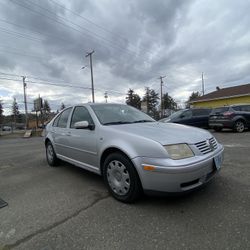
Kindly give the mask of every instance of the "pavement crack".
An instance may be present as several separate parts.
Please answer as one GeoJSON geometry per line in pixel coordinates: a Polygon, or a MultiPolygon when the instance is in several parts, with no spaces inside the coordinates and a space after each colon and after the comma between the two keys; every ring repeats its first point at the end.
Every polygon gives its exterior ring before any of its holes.
{"type": "Polygon", "coordinates": [[[80,213],[85,211],[89,209],[97,204],[101,201],[106,199],[111,195],[107,194],[104,196],[100,197],[96,197],[96,199],[87,206],[78,210],[69,216],[61,220],[56,222],[45,228],[42,228],[29,235],[28,235],[23,238],[18,240],[14,243],[10,244],[5,244],[7,245],[2,246],[2,249],[7,250],[14,248],[38,235],[49,231],[54,228],[70,220],[75,217],[77,217],[80,213]]]}

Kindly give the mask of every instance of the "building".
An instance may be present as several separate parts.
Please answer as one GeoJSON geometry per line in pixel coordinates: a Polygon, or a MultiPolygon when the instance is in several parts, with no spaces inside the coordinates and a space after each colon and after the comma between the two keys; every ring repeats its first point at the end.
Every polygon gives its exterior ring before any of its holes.
{"type": "Polygon", "coordinates": [[[245,85],[233,86],[235,87],[222,88],[216,87],[216,91],[207,94],[203,96],[197,98],[189,102],[191,107],[206,107],[211,108],[223,106],[228,105],[238,104],[242,104],[245,103],[250,104],[250,84],[243,84],[245,85]]]}

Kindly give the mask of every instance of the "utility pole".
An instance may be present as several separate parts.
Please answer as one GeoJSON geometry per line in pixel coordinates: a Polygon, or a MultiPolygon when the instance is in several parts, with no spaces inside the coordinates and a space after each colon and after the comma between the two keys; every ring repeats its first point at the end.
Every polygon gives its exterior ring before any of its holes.
{"type": "Polygon", "coordinates": [[[160,94],[161,106],[160,104],[161,110],[161,119],[163,116],[163,94],[162,90],[163,84],[163,78],[167,77],[165,76],[161,76],[157,79],[160,79],[160,94]]]}
{"type": "Polygon", "coordinates": [[[90,57],[90,61],[91,75],[91,82],[92,96],[92,102],[95,103],[94,91],[94,87],[93,74],[92,59],[92,55],[94,52],[94,50],[92,51],[88,53],[87,53],[85,57],[89,57],[88,56],[90,57]]]}
{"type": "Polygon", "coordinates": [[[28,116],[27,105],[26,90],[27,85],[25,81],[26,77],[24,76],[22,76],[23,82],[24,96],[25,111],[25,131],[28,127],[28,116]]]}
{"type": "Polygon", "coordinates": [[[104,93],[105,100],[106,98],[106,104],[107,102],[108,95],[107,91],[104,93]]]}
{"type": "Polygon", "coordinates": [[[204,97],[204,82],[203,71],[202,74],[202,94],[204,97]]]}
{"type": "Polygon", "coordinates": [[[16,130],[16,105],[17,107],[16,102],[16,98],[14,98],[14,106],[13,104],[14,108],[13,106],[14,111],[13,109],[14,121],[14,127],[16,130]]]}

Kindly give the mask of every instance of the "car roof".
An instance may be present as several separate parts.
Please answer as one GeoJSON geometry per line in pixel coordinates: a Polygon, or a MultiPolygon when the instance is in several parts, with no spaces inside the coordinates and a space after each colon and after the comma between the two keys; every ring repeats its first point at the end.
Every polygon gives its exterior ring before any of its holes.
{"type": "Polygon", "coordinates": [[[87,103],[80,103],[72,105],[70,106],[92,106],[107,105],[126,105],[128,104],[120,103],[94,103],[91,102],[87,103]]]}
{"type": "Polygon", "coordinates": [[[246,103],[244,104],[236,104],[230,105],[230,107],[239,106],[244,106],[248,105],[249,107],[250,103],[246,103]]]}
{"type": "Polygon", "coordinates": [[[250,104],[247,103],[243,104],[236,104],[221,106],[213,108],[214,109],[222,108],[226,108],[240,106],[250,106],[250,104]]]}

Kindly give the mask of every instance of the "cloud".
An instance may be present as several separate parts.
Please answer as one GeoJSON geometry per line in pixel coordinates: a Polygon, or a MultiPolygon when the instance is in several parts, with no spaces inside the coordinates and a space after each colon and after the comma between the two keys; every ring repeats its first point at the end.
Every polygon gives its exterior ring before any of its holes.
{"type": "MultiPolygon", "coordinates": [[[[86,52],[94,50],[93,59],[96,94],[96,101],[104,101],[104,92],[108,91],[110,101],[125,102],[125,94],[129,88],[133,88],[139,93],[143,93],[145,86],[150,86],[159,91],[159,75],[166,75],[164,91],[182,102],[186,100],[192,91],[201,91],[201,72],[204,72],[206,92],[214,90],[217,85],[230,86],[250,82],[249,68],[250,62],[250,52],[249,48],[250,34],[249,26],[250,20],[248,13],[250,2],[242,0],[238,1],[227,0],[209,2],[193,0],[183,1],[161,0],[157,1],[143,0],[134,1],[130,0],[118,2],[114,0],[64,1],[53,0],[37,1],[25,0],[21,1],[13,0],[9,1],[5,0],[1,6],[0,15],[0,71],[29,76],[38,76],[60,85],[72,83],[85,89],[63,87],[30,83],[28,93],[30,101],[39,94],[50,101],[55,109],[62,101],[69,104],[91,101],[91,91],[85,88],[90,88],[90,77],[89,58],[85,58],[86,52]],[[86,69],[80,69],[86,65],[86,69]]],[[[0,96],[6,96],[6,89],[11,97],[17,94],[22,95],[22,82],[4,82],[0,79],[0,96]]]]}

